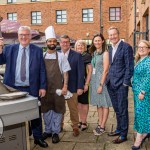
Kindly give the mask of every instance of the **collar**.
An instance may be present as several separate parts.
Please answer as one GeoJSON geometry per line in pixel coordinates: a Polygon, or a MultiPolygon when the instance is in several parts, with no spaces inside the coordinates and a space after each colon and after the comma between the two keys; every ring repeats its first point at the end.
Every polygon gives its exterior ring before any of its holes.
{"type": "MultiPolygon", "coordinates": [[[[19,47],[19,49],[23,49],[24,47],[20,44],[19,47]]],[[[24,48],[28,49],[29,49],[29,45],[24,48]]]]}
{"type": "Polygon", "coordinates": [[[113,50],[114,49],[118,49],[117,48],[121,42],[123,40],[120,39],[116,45],[112,45],[113,50]]]}
{"type": "Polygon", "coordinates": [[[61,49],[61,51],[64,55],[68,57],[70,52],[70,48],[69,51],[68,49],[66,53],[64,53],[61,49]]]}

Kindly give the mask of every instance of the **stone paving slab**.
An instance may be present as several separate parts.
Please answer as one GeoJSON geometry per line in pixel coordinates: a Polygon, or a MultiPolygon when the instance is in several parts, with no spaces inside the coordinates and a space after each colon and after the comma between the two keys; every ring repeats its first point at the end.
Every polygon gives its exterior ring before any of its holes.
{"type": "MultiPolygon", "coordinates": [[[[49,146],[48,148],[42,148],[37,145],[34,144],[33,138],[30,139],[31,150],[131,150],[131,147],[134,142],[135,136],[135,131],[133,130],[134,116],[134,109],[133,94],[131,90],[129,93],[129,128],[128,141],[118,145],[119,144],[113,144],[111,141],[115,138],[107,136],[108,132],[113,131],[116,127],[116,119],[115,114],[113,108],[110,108],[110,111],[107,123],[106,124],[106,132],[100,136],[94,136],[93,131],[97,125],[98,119],[97,108],[93,106],[89,106],[89,112],[87,121],[88,123],[88,129],[84,131],[81,131],[79,136],[75,138],[72,134],[72,130],[71,126],[70,115],[68,107],[66,105],[66,112],[64,122],[64,130],[60,135],[60,139],[61,141],[57,144],[52,144],[51,139],[50,137],[46,140],[49,146]]],[[[140,150],[150,150],[150,139],[149,141],[147,140],[143,145],[142,149],[140,150]]]]}

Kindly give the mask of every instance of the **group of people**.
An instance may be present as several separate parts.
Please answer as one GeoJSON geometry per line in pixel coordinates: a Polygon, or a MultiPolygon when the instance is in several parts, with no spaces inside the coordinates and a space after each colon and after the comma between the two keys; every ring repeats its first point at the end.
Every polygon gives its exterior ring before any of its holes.
{"type": "Polygon", "coordinates": [[[137,132],[136,140],[131,150],[138,150],[140,147],[149,136],[150,130],[150,65],[150,42],[145,40],[140,40],[135,57],[135,68],[134,65],[134,57],[132,47],[127,43],[122,41],[119,36],[119,30],[115,27],[110,27],[108,30],[108,36],[112,46],[107,50],[104,36],[101,34],[94,35],[91,45],[87,52],[86,43],[82,40],[77,40],[74,49],[71,49],[70,44],[70,39],[68,35],[62,35],[59,40],[61,51],[56,51],[57,41],[53,26],[49,26],[45,31],[47,50],[43,55],[42,49],[30,43],[31,39],[31,29],[27,26],[21,26],[18,31],[18,36],[19,44],[8,45],[3,48],[3,39],[0,39],[0,64],[6,64],[6,69],[3,83],[21,91],[26,91],[31,95],[37,97],[42,102],[39,111],[40,117],[31,121],[31,127],[34,139],[34,143],[42,147],[49,147],[45,140],[50,137],[52,137],[52,143],[57,143],[60,141],[59,134],[63,128],[63,124],[65,109],[65,97],[69,91],[73,95],[66,99],[70,113],[70,118],[72,123],[73,135],[75,137],[79,135],[79,128],[82,132],[88,128],[87,119],[89,107],[89,104],[96,106],[98,114],[98,125],[93,131],[94,135],[102,135],[105,131],[105,127],[109,113],[109,107],[113,107],[116,114],[117,125],[115,130],[109,133],[108,136],[117,136],[117,138],[112,141],[115,145],[126,141],[127,139],[129,121],[128,110],[128,92],[129,86],[132,86],[134,95],[134,109],[135,115],[134,128],[137,132]],[[43,113],[44,124],[45,126],[44,133],[42,133],[42,120],[41,113],[43,113]],[[55,91],[60,89],[62,94],[58,95],[55,91]]]}

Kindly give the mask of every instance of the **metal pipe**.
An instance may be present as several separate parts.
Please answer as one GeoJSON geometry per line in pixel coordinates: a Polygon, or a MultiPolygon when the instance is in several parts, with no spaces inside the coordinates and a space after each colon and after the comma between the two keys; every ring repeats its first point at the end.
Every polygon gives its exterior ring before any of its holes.
{"type": "MultiPolygon", "coordinates": [[[[1,25],[0,23],[0,39],[1,38],[2,38],[1,25]]],[[[3,20],[3,19],[0,15],[0,22],[3,20]]]]}
{"type": "Polygon", "coordinates": [[[100,33],[103,34],[103,28],[102,15],[102,0],[100,0],[100,33]]]}
{"type": "Polygon", "coordinates": [[[134,0],[134,33],[133,40],[133,44],[134,54],[136,51],[136,0],[134,0]]]}

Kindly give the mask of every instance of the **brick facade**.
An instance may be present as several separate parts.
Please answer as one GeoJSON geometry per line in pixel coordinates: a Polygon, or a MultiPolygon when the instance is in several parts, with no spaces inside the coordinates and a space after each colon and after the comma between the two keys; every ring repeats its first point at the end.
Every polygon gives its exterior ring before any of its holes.
{"type": "MultiPolygon", "coordinates": [[[[33,2],[35,3],[30,2],[22,3],[6,4],[0,5],[0,14],[3,18],[7,19],[7,13],[17,12],[17,19],[22,25],[26,25],[31,26],[32,29],[35,29],[41,31],[39,32],[44,32],[45,28],[50,25],[54,25],[55,31],[58,35],[64,34],[68,34],[71,38],[76,39],[80,39],[91,40],[94,34],[100,32],[100,0],[75,0],[46,2],[43,1],[39,2],[33,2]],[[88,22],[86,23],[82,22],[82,9],[85,8],[93,8],[94,12],[94,21],[92,22],[88,22]],[[63,10],[63,9],[67,10],[67,23],[65,24],[60,24],[56,23],[56,10],[63,10]],[[31,22],[31,12],[33,11],[41,11],[42,17],[42,24],[38,25],[32,25],[31,22]]],[[[128,6],[128,0],[102,0],[102,21],[101,23],[103,27],[103,33],[106,39],[107,39],[107,29],[111,26],[117,26],[120,30],[120,37],[128,41],[128,6]],[[109,21],[109,7],[121,7],[121,21],[109,21]]]]}
{"type": "Polygon", "coordinates": [[[149,33],[150,27],[150,0],[136,0],[136,9],[135,9],[134,5],[135,7],[135,1],[131,0],[130,0],[129,5],[130,6],[129,9],[130,14],[129,15],[129,41],[132,45],[133,43],[134,27],[135,26],[134,23],[135,17],[134,12],[134,8],[136,11],[136,32],[140,32],[144,34],[136,34],[136,45],[137,45],[140,39],[145,39],[150,40],[150,31],[149,33]],[[145,37],[144,33],[147,32],[147,36],[145,37]]]}

